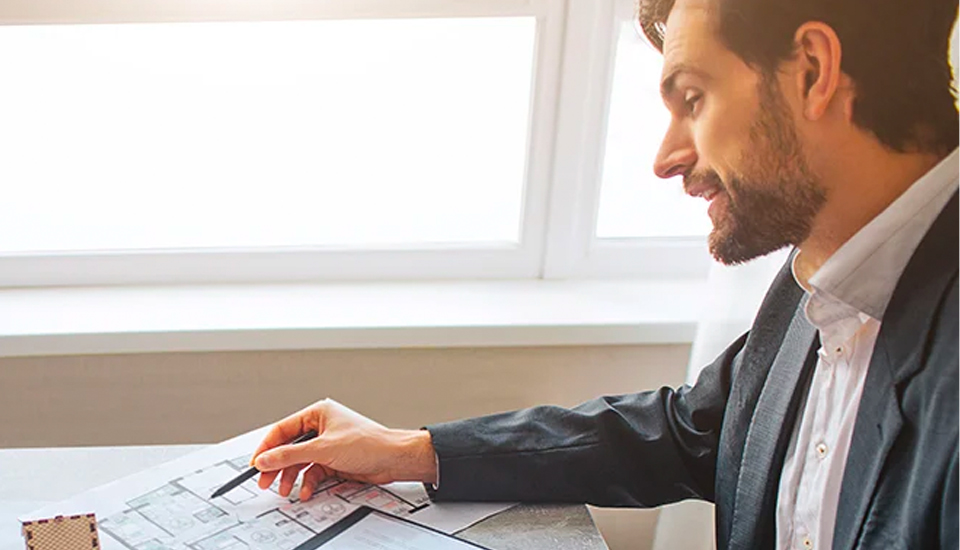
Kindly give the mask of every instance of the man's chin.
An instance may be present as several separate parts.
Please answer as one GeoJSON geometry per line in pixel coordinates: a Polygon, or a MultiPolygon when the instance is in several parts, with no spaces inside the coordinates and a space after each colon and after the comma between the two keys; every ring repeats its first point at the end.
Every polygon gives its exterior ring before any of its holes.
{"type": "Polygon", "coordinates": [[[772,243],[749,243],[730,234],[719,231],[715,228],[708,236],[708,248],[710,253],[716,261],[728,266],[736,266],[766,255],[790,245],[786,243],[776,244],[772,243]]]}
{"type": "Polygon", "coordinates": [[[708,237],[708,243],[709,251],[716,261],[728,266],[740,265],[760,255],[752,252],[744,241],[736,235],[735,227],[731,227],[730,220],[720,219],[712,219],[714,226],[708,237]]]}
{"type": "Polygon", "coordinates": [[[709,241],[709,252],[717,262],[727,266],[732,266],[740,264],[747,260],[738,259],[740,258],[733,253],[728,243],[715,243],[711,234],[711,238],[709,241]]]}

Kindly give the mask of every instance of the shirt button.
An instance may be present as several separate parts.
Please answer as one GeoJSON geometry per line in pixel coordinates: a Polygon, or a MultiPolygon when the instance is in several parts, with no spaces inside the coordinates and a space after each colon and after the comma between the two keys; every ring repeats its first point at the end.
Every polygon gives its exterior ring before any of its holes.
{"type": "Polygon", "coordinates": [[[822,442],[815,446],[816,453],[819,459],[822,459],[826,457],[828,450],[828,446],[822,442]]]}
{"type": "Polygon", "coordinates": [[[802,542],[804,549],[809,550],[813,549],[813,544],[812,540],[808,537],[803,537],[802,542]]]}

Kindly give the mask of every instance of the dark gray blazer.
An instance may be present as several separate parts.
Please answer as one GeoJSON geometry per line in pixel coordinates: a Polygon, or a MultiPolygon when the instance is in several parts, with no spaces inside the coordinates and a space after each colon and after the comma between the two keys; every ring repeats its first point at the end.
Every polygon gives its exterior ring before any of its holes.
{"type": "MultiPolygon", "coordinates": [[[[750,332],[737,340],[701,374],[695,386],[597,398],[572,409],[548,406],[428,427],[439,458],[441,484],[431,495],[438,500],[472,500],[585,502],[602,506],[654,506],[691,498],[716,502],[718,549],[774,548],[777,487],[786,449],[809,385],[819,344],[801,309],[806,296],[793,279],[788,264],[774,280],[750,332]]],[[[901,276],[883,319],[865,384],[842,483],[833,548],[929,549],[958,547],[958,202],[955,194],[926,235],[901,276]]]]}

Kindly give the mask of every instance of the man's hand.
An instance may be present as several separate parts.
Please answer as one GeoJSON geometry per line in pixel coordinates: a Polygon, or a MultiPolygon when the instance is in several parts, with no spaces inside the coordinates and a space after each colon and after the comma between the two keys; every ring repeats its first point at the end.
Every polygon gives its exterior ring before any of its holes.
{"type": "Polygon", "coordinates": [[[281,475],[280,494],[288,497],[300,471],[306,469],[303,473],[300,494],[300,500],[308,500],[316,486],[326,478],[334,476],[363,482],[379,484],[397,481],[418,481],[435,484],[437,476],[435,456],[429,432],[422,430],[395,430],[387,428],[330,399],[324,399],[280,421],[269,431],[251,459],[251,464],[261,471],[259,486],[265,489],[273,483],[277,476],[281,475]],[[299,444],[287,445],[291,440],[314,428],[319,433],[316,438],[299,444]]]}

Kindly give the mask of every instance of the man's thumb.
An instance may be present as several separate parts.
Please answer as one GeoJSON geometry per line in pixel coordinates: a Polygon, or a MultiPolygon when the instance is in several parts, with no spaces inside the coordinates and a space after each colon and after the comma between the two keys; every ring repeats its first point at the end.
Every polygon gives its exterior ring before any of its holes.
{"type": "Polygon", "coordinates": [[[261,471],[273,471],[282,469],[297,464],[306,464],[311,463],[315,460],[311,456],[316,454],[316,449],[312,449],[314,441],[311,441],[298,444],[287,445],[265,452],[258,456],[254,464],[257,469],[261,471]]]}

